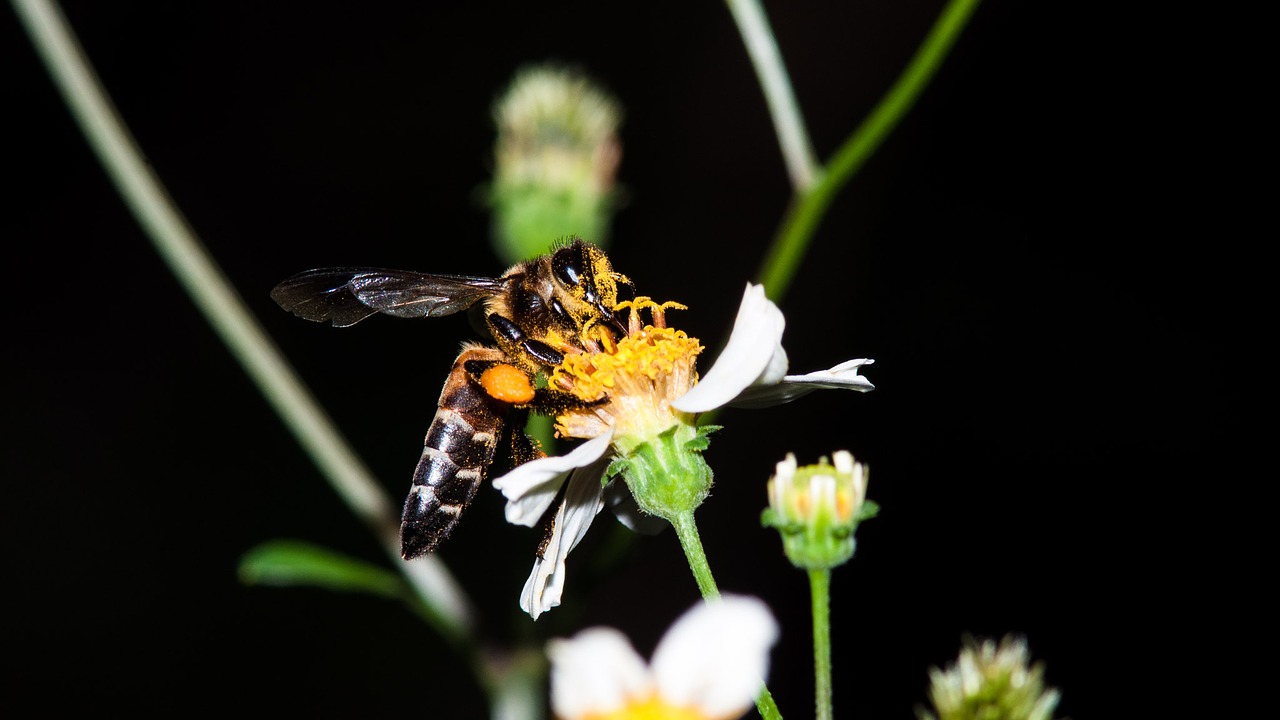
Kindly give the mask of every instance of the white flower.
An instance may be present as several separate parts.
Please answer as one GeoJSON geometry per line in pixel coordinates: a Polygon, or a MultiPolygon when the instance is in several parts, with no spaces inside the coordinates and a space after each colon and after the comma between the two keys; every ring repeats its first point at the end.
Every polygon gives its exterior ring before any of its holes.
{"type": "MultiPolygon", "coordinates": [[[[560,603],[565,571],[565,559],[603,505],[602,474],[618,442],[632,448],[639,442],[625,433],[630,428],[659,431],[676,424],[693,422],[697,414],[728,405],[755,408],[785,403],[817,389],[841,388],[867,392],[875,387],[857,371],[871,359],[851,359],[828,370],[802,375],[787,375],[787,357],[781,343],[786,321],[777,306],[766,298],[763,286],[748,284],[726,348],[701,381],[694,383],[693,359],[701,348],[695,340],[664,328],[648,339],[655,347],[688,349],[688,357],[680,357],[669,373],[653,379],[653,364],[633,378],[640,383],[625,383],[631,396],[611,398],[611,402],[569,419],[559,425],[569,437],[591,438],[568,455],[538,459],[522,465],[493,482],[507,499],[507,521],[530,526],[536,524],[567,480],[570,484],[554,518],[553,534],[544,546],[522,594],[520,605],[534,618],[560,603]],[[647,387],[652,388],[653,396],[637,397],[647,387]]],[[[653,529],[653,519],[638,512],[634,503],[618,502],[612,497],[610,504],[627,527],[653,529]]],[[[639,338],[641,331],[633,313],[632,332],[639,338]]],[[[625,375],[611,376],[616,392],[625,375]]]]}
{"type": "Polygon", "coordinates": [[[547,651],[551,662],[551,699],[554,714],[562,720],[608,717],[622,719],[664,717],[720,719],[739,717],[750,708],[761,689],[768,669],[769,653],[778,636],[778,625],[766,606],[754,597],[729,596],[696,605],[673,624],[657,647],[648,666],[621,633],[611,628],[589,628],[568,639],[550,641],[547,651]]]}

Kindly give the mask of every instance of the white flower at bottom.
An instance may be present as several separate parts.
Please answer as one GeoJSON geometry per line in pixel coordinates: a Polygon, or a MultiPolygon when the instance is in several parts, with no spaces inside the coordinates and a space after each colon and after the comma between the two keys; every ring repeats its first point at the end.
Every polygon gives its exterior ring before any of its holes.
{"type": "Polygon", "coordinates": [[[669,718],[683,720],[724,720],[741,717],[753,704],[768,671],[769,653],[778,636],[778,625],[766,606],[756,598],[729,596],[696,605],[673,624],[654,651],[652,663],[647,666],[621,633],[609,628],[590,628],[571,638],[551,641],[547,649],[551,664],[551,698],[554,714],[562,720],[638,720],[644,718],[669,718]]]}

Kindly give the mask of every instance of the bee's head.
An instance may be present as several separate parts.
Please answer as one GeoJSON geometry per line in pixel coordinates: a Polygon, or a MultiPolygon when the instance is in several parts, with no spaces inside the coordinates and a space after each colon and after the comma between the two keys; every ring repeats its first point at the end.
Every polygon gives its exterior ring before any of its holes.
{"type": "Polygon", "coordinates": [[[608,258],[602,250],[580,239],[575,239],[572,243],[558,249],[552,254],[551,263],[554,278],[559,290],[570,300],[563,304],[583,331],[598,322],[613,327],[625,334],[620,322],[614,318],[614,310],[619,300],[619,285],[625,295],[630,295],[631,281],[625,276],[614,271],[608,258]]]}

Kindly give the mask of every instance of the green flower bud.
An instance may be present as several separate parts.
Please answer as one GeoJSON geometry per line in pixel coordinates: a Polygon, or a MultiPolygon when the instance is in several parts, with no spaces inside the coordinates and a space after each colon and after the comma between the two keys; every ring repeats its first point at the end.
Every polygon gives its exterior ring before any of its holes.
{"type": "Polygon", "coordinates": [[[934,713],[917,707],[917,716],[923,720],[1051,720],[1059,699],[1059,692],[1043,685],[1043,664],[1029,665],[1029,651],[1024,639],[1007,637],[997,646],[993,640],[984,640],[980,644],[967,639],[957,661],[944,672],[936,667],[931,670],[930,698],[934,707],[934,713]]]}
{"type": "Polygon", "coordinates": [[[608,239],[609,224],[615,203],[615,177],[622,150],[616,134],[622,113],[616,101],[578,72],[550,66],[537,66],[520,70],[504,95],[496,102],[493,113],[498,132],[495,150],[495,178],[486,198],[493,209],[493,238],[498,254],[511,263],[544,253],[551,241],[576,234],[602,246],[608,239]]]}
{"type": "Polygon", "coordinates": [[[859,521],[875,515],[875,505],[865,500],[866,484],[869,473],[863,463],[857,463],[848,451],[834,453],[834,466],[823,456],[818,464],[798,468],[794,454],[789,453],[784,461],[778,463],[775,475],[768,482],[769,508],[762,514],[762,524],[779,530],[787,556],[795,566],[805,569],[832,568],[847,562],[855,552],[854,532],[859,521]]]}

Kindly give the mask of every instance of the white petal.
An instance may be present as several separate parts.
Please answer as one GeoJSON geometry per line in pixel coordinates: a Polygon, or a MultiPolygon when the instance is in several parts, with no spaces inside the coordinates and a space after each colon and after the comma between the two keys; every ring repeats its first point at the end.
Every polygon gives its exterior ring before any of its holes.
{"type": "Polygon", "coordinates": [[[678,410],[689,413],[705,412],[724,405],[739,395],[743,390],[756,383],[774,383],[783,377],[787,368],[786,354],[780,343],[786,322],[783,314],[766,296],[762,285],[748,284],[732,332],[724,350],[710,369],[690,391],[671,404],[678,410]]]}
{"type": "Polygon", "coordinates": [[[787,497],[790,492],[797,469],[797,462],[794,453],[789,452],[784,459],[776,464],[774,476],[767,482],[767,490],[770,507],[779,512],[788,507],[787,497]]]}
{"type": "Polygon", "coordinates": [[[542,556],[536,560],[532,571],[521,593],[520,607],[535,620],[542,613],[560,604],[566,575],[565,561],[569,553],[582,539],[595,516],[604,506],[600,478],[607,464],[606,459],[602,459],[587,467],[574,470],[564,496],[555,514],[552,534],[542,549],[542,556]]]}
{"type": "Polygon", "coordinates": [[[573,470],[592,464],[603,456],[608,449],[612,436],[610,432],[583,443],[566,455],[545,457],[519,465],[492,483],[507,499],[505,514],[508,522],[531,527],[537,523],[554,500],[562,484],[573,470]]]}
{"type": "Polygon", "coordinates": [[[808,491],[810,508],[836,508],[837,482],[835,476],[823,474],[810,476],[808,491]]]}
{"type": "Polygon", "coordinates": [[[794,453],[788,452],[783,461],[778,462],[775,467],[775,477],[784,482],[790,482],[794,477],[798,468],[798,464],[794,453]]]}
{"type": "Polygon", "coordinates": [[[874,359],[860,358],[847,361],[828,370],[815,372],[804,375],[790,375],[783,377],[781,381],[772,385],[758,385],[747,388],[728,404],[734,407],[747,408],[758,408],[784,404],[819,389],[844,389],[866,392],[874,389],[874,385],[857,371],[862,366],[874,363],[874,359]]]}
{"type": "Polygon", "coordinates": [[[578,718],[590,714],[601,715],[621,708],[629,698],[648,694],[651,684],[647,666],[622,633],[611,628],[592,628],[579,632],[573,638],[551,640],[546,647],[550,665],[551,702],[554,713],[559,718],[578,718]]]}
{"type": "Polygon", "coordinates": [[[853,456],[848,450],[840,450],[833,453],[833,458],[834,466],[839,474],[844,475],[852,475],[855,468],[855,461],[853,456]]]}
{"type": "Polygon", "coordinates": [[[640,509],[626,483],[619,478],[616,478],[604,488],[605,500],[619,522],[632,531],[647,535],[655,535],[670,525],[668,521],[656,516],[645,513],[640,509]]]}
{"type": "Polygon", "coordinates": [[[675,623],[656,648],[651,665],[658,693],[671,704],[698,707],[708,717],[738,717],[750,707],[762,687],[768,669],[770,649],[777,639],[779,627],[768,609],[759,599],[741,596],[724,596],[721,600],[698,604],[675,623]]]}

